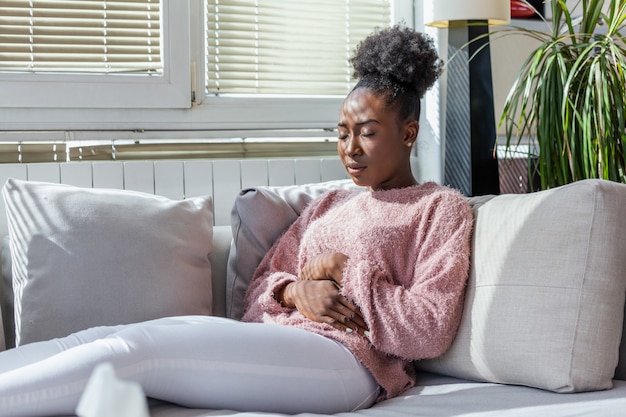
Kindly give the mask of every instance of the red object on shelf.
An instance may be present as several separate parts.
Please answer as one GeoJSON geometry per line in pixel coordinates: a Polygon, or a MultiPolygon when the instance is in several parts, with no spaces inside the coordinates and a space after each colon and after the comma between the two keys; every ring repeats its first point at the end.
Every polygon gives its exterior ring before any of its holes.
{"type": "Polygon", "coordinates": [[[535,16],[535,11],[525,3],[519,0],[511,0],[510,2],[511,18],[527,18],[535,16]]]}

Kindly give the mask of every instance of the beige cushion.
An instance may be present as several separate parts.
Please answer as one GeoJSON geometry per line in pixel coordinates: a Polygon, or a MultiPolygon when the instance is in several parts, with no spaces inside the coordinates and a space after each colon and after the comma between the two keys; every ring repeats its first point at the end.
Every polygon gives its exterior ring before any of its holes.
{"type": "Polygon", "coordinates": [[[212,202],[210,197],[201,197],[178,201],[143,193],[119,190],[78,188],[73,186],[9,179],[3,188],[10,238],[14,299],[16,344],[23,344],[67,335],[75,331],[98,325],[124,324],[166,316],[193,314],[212,314],[211,270],[208,256],[212,248],[212,202]]]}
{"type": "Polygon", "coordinates": [[[418,368],[467,379],[531,386],[559,392],[574,392],[610,388],[617,363],[623,321],[626,277],[626,185],[600,180],[586,180],[551,190],[521,195],[503,195],[492,198],[474,199],[475,221],[471,274],[467,290],[464,313],[457,337],[448,352],[438,359],[419,362],[418,368]]]}
{"type": "Polygon", "coordinates": [[[351,180],[336,180],[322,183],[288,186],[263,186],[244,189],[237,195],[231,214],[231,224],[233,235],[233,240],[228,260],[226,298],[226,315],[231,318],[240,319],[243,314],[243,299],[249,283],[260,261],[276,239],[282,234],[312,200],[329,190],[339,188],[358,188],[351,180]]]}

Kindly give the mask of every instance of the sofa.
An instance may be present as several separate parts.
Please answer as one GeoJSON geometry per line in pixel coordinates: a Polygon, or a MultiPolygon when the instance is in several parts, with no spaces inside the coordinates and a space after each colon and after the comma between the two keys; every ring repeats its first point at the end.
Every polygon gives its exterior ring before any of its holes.
{"type": "MultiPolygon", "coordinates": [[[[341,416],[404,417],[485,416],[590,416],[605,417],[626,415],[626,336],[624,330],[626,268],[626,185],[600,180],[586,180],[549,190],[532,193],[467,198],[475,214],[470,275],[466,291],[463,316],[453,346],[439,358],[416,361],[417,385],[397,397],[356,412],[337,414],[341,416]]],[[[256,265],[272,243],[312,199],[333,188],[356,187],[348,180],[283,187],[260,186],[242,189],[233,203],[230,226],[213,226],[211,196],[176,201],[157,196],[119,190],[81,188],[73,186],[9,179],[2,189],[10,233],[2,239],[0,298],[6,348],[59,336],[90,326],[138,321],[167,315],[208,314],[240,319],[243,295],[256,265]]],[[[268,416],[277,414],[191,409],[149,399],[151,417],[268,416]]]]}

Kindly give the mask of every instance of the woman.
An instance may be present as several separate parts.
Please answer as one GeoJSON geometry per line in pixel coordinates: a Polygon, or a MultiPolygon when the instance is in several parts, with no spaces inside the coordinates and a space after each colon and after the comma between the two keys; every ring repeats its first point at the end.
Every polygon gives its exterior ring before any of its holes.
{"type": "Polygon", "coordinates": [[[472,214],[460,193],[432,183],[418,184],[410,171],[410,154],[419,129],[420,99],[440,75],[441,65],[431,41],[423,35],[398,26],[375,33],[361,43],[352,61],[359,81],[343,103],[338,124],[338,152],[352,180],[368,190],[362,192],[332,191],[312,203],[272,247],[256,271],[245,299],[245,312],[242,322],[210,317],[173,317],[136,324],[88,329],[62,339],[26,345],[0,354],[0,416],[23,416],[72,414],[92,369],[101,362],[112,362],[119,377],[139,382],[147,396],[191,407],[298,413],[332,413],[355,410],[397,395],[415,384],[412,361],[441,355],[452,341],[460,319],[464,288],[468,272],[472,214]]]}

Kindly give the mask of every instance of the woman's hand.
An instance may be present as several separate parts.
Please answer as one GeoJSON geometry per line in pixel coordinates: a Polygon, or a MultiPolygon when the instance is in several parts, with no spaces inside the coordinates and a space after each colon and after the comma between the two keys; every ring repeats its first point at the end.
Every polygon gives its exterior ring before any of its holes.
{"type": "Polygon", "coordinates": [[[340,330],[348,332],[354,332],[367,335],[368,329],[359,308],[338,292],[339,288],[334,281],[327,279],[321,280],[301,280],[289,283],[276,297],[283,305],[296,308],[301,314],[313,321],[327,323],[340,330]]]}
{"type": "Polygon", "coordinates": [[[300,272],[299,279],[304,280],[331,280],[335,282],[341,287],[343,276],[343,270],[348,257],[342,253],[337,252],[333,253],[326,253],[318,255],[308,260],[300,272]]]}

